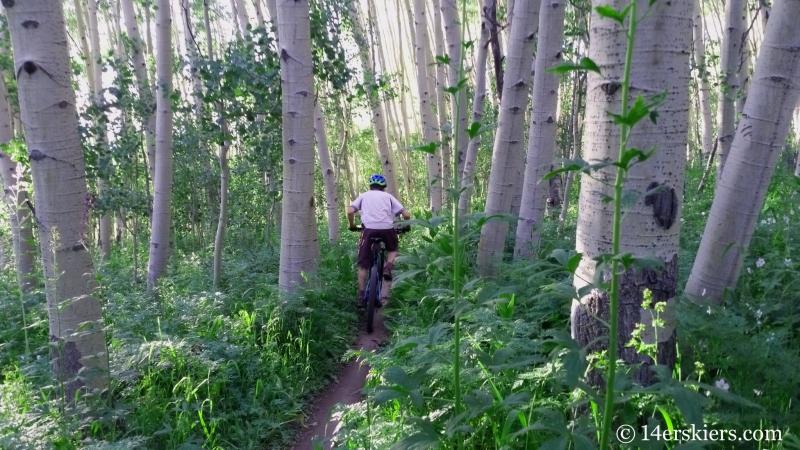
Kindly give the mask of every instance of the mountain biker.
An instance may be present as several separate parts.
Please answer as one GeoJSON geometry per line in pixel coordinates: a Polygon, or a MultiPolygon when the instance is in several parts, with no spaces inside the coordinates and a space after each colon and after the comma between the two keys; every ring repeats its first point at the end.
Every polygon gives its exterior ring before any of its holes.
{"type": "Polygon", "coordinates": [[[359,231],[354,222],[355,212],[360,211],[363,230],[359,241],[357,262],[358,266],[358,281],[359,285],[358,302],[359,307],[365,307],[365,287],[368,274],[372,264],[371,238],[378,237],[385,242],[387,257],[384,267],[384,277],[391,281],[391,272],[393,264],[398,252],[398,237],[394,229],[394,217],[402,215],[405,220],[410,219],[410,215],[396,198],[385,191],[387,184],[385,177],[380,174],[373,174],[369,180],[370,190],[359,195],[347,209],[347,215],[350,231],[359,231]]]}

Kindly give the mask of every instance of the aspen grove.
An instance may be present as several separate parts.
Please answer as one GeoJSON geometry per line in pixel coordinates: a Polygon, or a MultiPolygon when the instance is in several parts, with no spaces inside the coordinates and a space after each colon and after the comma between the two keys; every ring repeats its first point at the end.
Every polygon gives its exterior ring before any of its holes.
{"type": "Polygon", "coordinates": [[[726,448],[800,449],[800,108],[800,0],[2,0],[0,11],[0,175],[4,193],[0,217],[0,449],[541,449],[726,448]],[[736,430],[736,442],[714,438],[736,430]]]}

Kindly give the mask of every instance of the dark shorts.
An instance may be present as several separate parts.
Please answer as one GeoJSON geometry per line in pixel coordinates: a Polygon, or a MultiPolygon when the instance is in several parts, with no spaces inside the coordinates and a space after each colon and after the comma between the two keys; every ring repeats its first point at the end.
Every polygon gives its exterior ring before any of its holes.
{"type": "Polygon", "coordinates": [[[361,234],[358,246],[358,252],[357,263],[359,267],[368,268],[372,267],[372,257],[371,246],[373,237],[380,238],[384,241],[387,252],[393,252],[398,250],[398,237],[395,229],[364,229],[361,234]]]}

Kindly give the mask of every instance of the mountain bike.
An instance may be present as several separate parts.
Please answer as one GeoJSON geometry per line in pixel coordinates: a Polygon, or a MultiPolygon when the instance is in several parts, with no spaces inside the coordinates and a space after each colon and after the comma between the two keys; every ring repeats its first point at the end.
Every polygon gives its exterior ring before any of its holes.
{"type": "MultiPolygon", "coordinates": [[[[366,305],[367,333],[372,333],[374,328],[374,318],[376,310],[383,306],[380,300],[381,298],[384,265],[386,260],[386,252],[385,243],[381,237],[371,237],[372,266],[369,271],[365,287],[366,305]]],[[[410,225],[403,228],[394,228],[395,232],[399,235],[410,231],[410,225]]],[[[353,231],[361,233],[364,229],[363,225],[353,231]]]]}

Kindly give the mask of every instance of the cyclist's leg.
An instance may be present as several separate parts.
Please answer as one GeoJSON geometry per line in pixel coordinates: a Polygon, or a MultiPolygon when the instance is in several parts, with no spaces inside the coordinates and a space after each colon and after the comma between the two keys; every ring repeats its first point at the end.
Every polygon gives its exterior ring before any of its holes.
{"type": "Polygon", "coordinates": [[[384,267],[384,278],[388,279],[392,279],[392,270],[395,259],[398,256],[399,240],[395,231],[391,230],[385,234],[384,240],[385,239],[387,255],[384,267]]]}
{"type": "Polygon", "coordinates": [[[362,231],[358,246],[358,254],[357,258],[358,272],[358,284],[359,290],[357,300],[359,306],[363,306],[365,297],[366,282],[372,262],[372,258],[370,246],[370,240],[371,230],[367,229],[362,231]]]}

